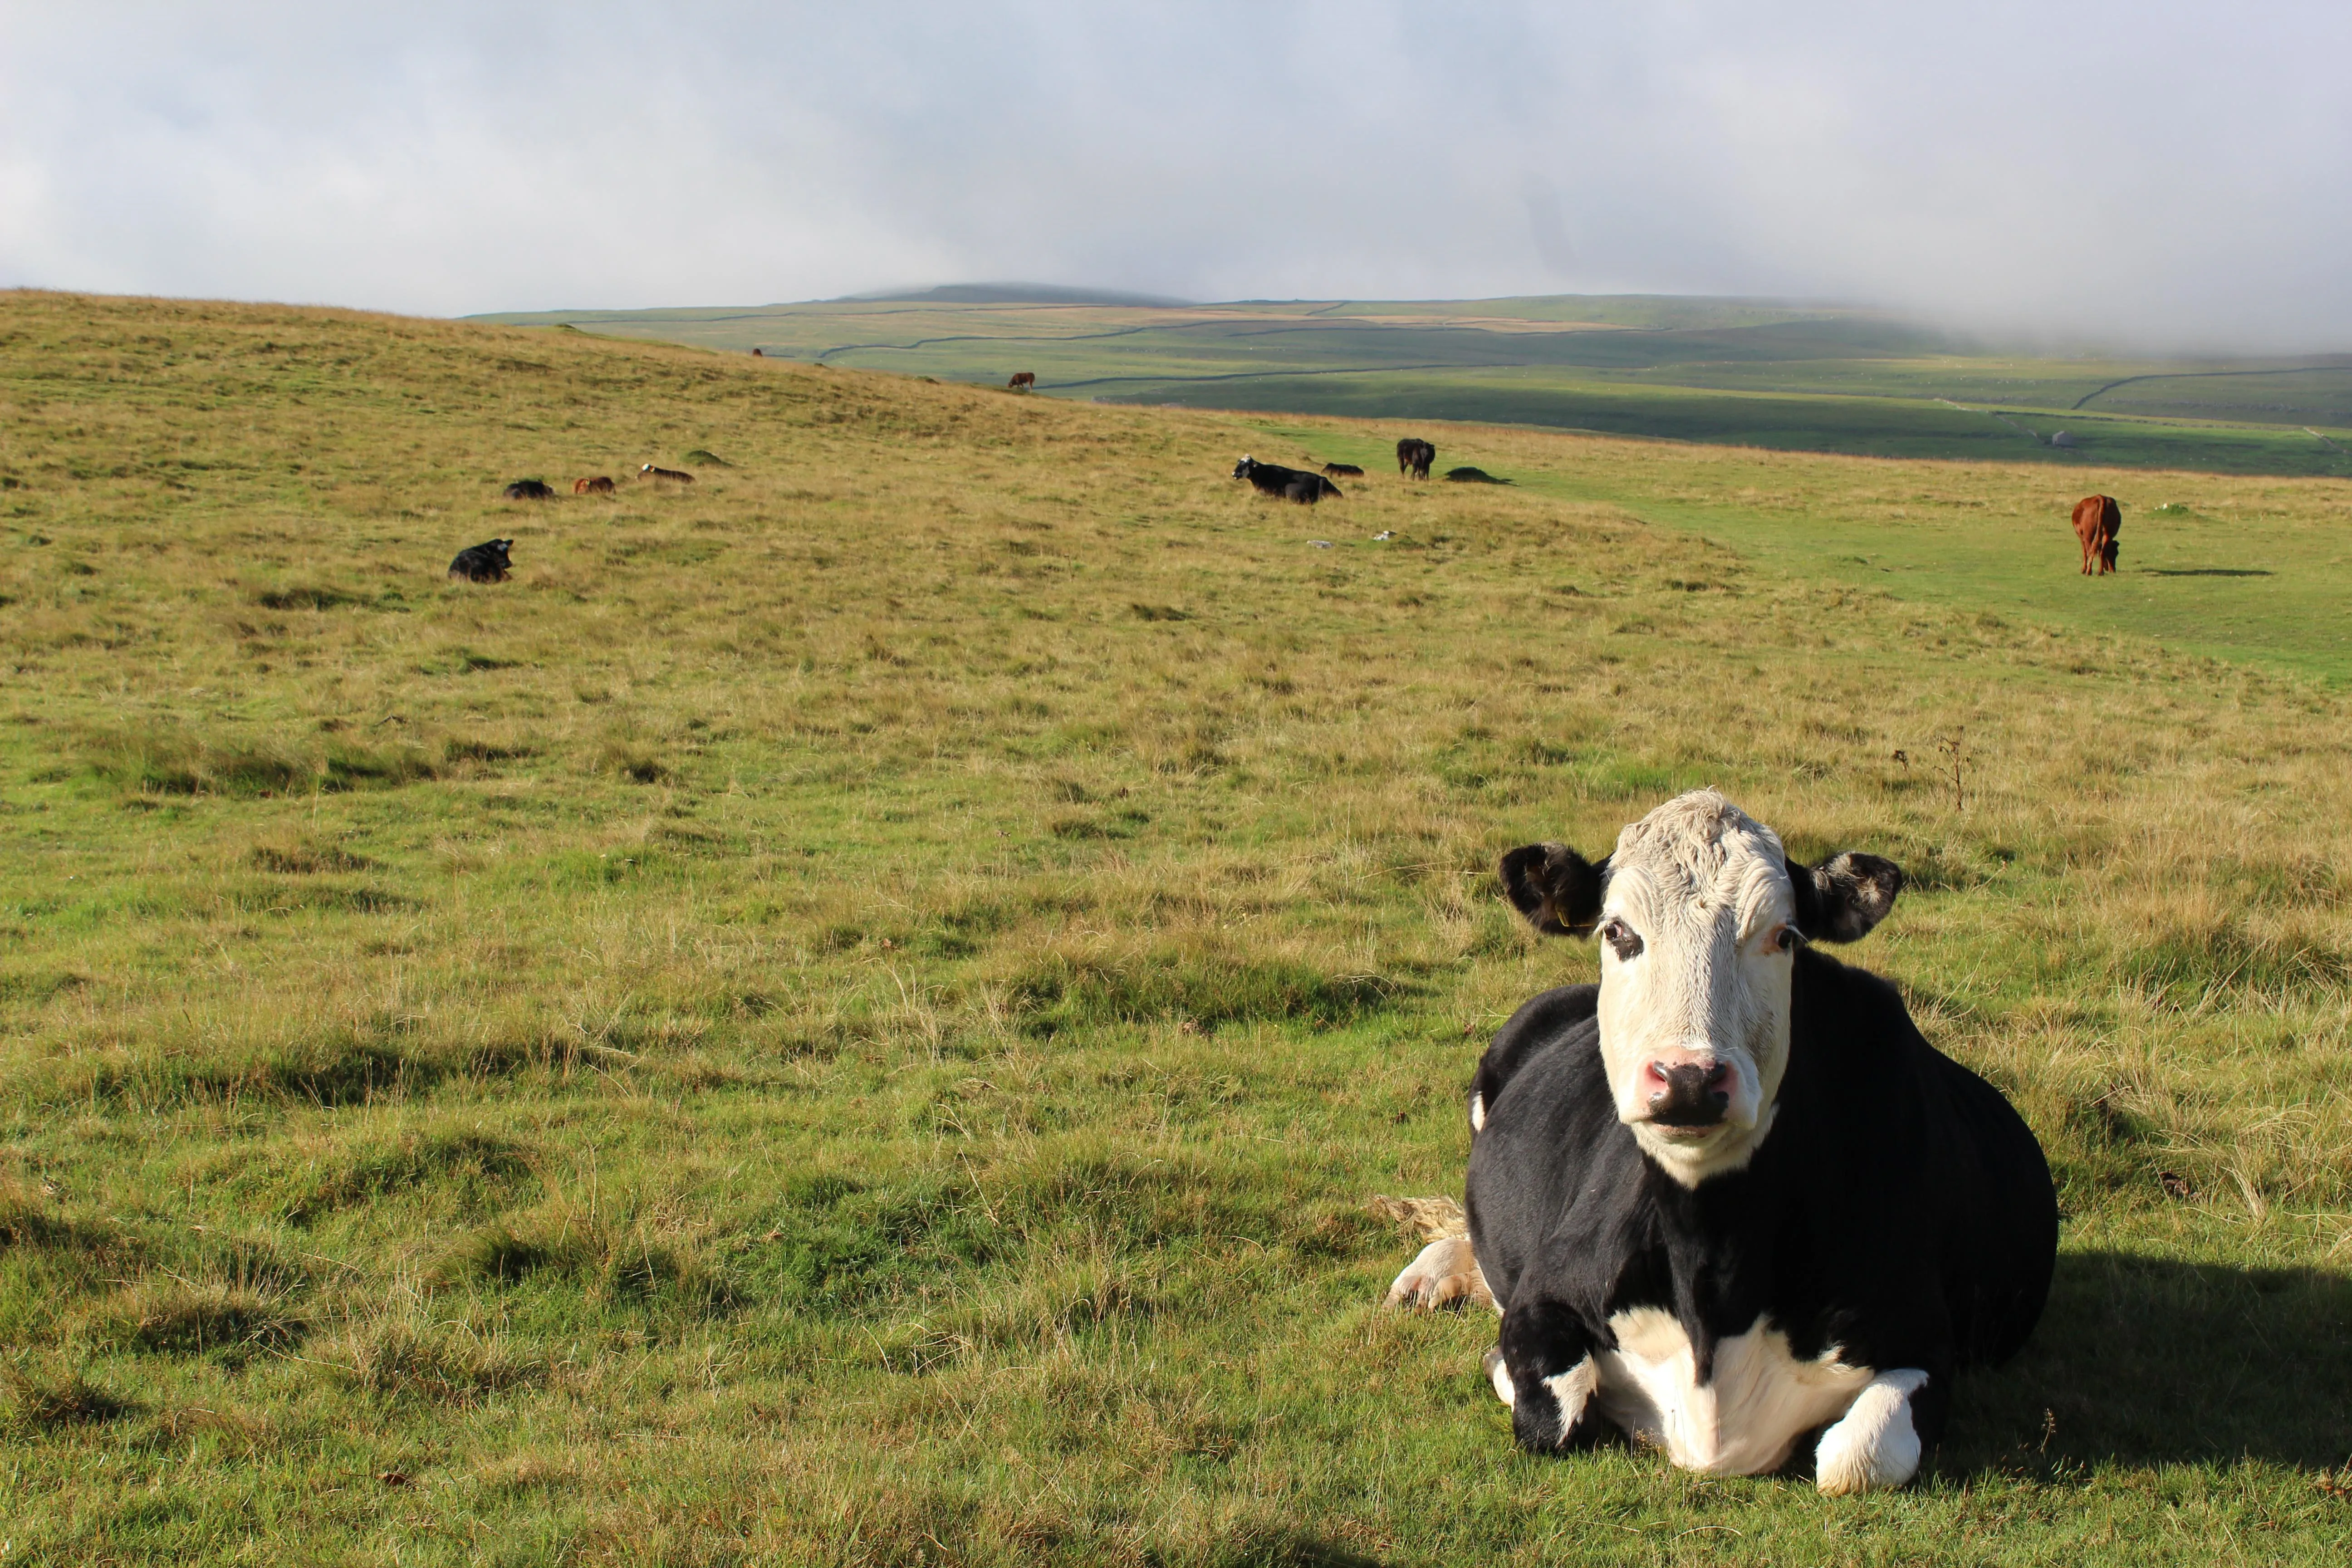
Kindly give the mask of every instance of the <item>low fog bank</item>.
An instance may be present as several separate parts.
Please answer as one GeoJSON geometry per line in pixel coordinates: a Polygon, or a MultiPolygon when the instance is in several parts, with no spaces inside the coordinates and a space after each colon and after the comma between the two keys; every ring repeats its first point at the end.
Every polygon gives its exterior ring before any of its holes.
{"type": "Polygon", "coordinates": [[[2352,38],[2352,9],[2293,3],[2213,16],[2158,16],[2129,4],[2011,5],[1916,15],[1848,5],[1671,6],[1203,4],[1109,10],[1016,0],[1000,7],[592,4],[560,8],[488,1],[358,16],[303,6],[18,7],[0,11],[0,282],[135,292],[308,300],[444,314],[543,308],[552,300],[663,303],[841,298],[897,279],[1019,278],[1160,299],[1456,299],[1531,294],[1650,292],[1853,300],[1981,341],[2054,352],[2235,354],[2352,350],[2351,100],[2335,80],[2352,38]]]}

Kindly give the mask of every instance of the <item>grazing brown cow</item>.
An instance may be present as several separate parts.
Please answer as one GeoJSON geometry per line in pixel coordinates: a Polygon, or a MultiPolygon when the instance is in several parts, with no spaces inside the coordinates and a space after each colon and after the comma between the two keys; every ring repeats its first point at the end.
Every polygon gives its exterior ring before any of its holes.
{"type": "Polygon", "coordinates": [[[614,481],[609,477],[599,476],[592,478],[584,478],[575,480],[573,490],[574,495],[590,494],[613,494],[615,490],[614,481]]]}
{"type": "Polygon", "coordinates": [[[1007,384],[1008,389],[1020,390],[1034,388],[1036,379],[1034,373],[1025,371],[1014,374],[1007,384]]]}
{"type": "Polygon", "coordinates": [[[2081,571],[2083,574],[2105,574],[2116,572],[2121,519],[2119,503],[2112,497],[2096,495],[2081,500],[2073,510],[2073,524],[2083,549],[2081,571]]]}
{"type": "Polygon", "coordinates": [[[647,462],[640,468],[640,478],[656,481],[691,485],[695,482],[693,476],[680,471],[663,468],[647,462]]]}

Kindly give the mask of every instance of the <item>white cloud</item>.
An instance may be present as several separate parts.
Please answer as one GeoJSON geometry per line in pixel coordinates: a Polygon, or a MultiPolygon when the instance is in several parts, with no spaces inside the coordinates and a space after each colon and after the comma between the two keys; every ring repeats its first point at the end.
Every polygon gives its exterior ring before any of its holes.
{"type": "Polygon", "coordinates": [[[2337,346],[2352,340],[2345,188],[2352,169],[2352,97],[2336,89],[2352,11],[2315,3],[2177,11],[2119,0],[1923,10],[1858,5],[412,5],[358,16],[321,5],[0,4],[0,283],[329,301],[413,310],[767,301],[908,282],[1024,277],[1202,297],[1452,295],[1608,288],[1782,293],[1868,299],[1975,323],[2132,334],[2150,341],[2337,346]]]}

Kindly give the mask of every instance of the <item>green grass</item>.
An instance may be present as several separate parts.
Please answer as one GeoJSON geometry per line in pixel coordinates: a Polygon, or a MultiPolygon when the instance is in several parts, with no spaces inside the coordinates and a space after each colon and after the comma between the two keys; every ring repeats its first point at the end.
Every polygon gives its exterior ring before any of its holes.
{"type": "MultiPolygon", "coordinates": [[[[1521,441],[1504,430],[1422,423],[1413,427],[1440,446],[1440,467],[1478,464],[1539,493],[1610,505],[1653,526],[1679,530],[1788,576],[1821,580],[2097,637],[2137,635],[2166,649],[2272,665],[2339,683],[2352,680],[2352,481],[2252,482],[2198,472],[2145,472],[2083,466],[2062,475],[2034,464],[1791,459],[1755,451],[1686,449],[1662,462],[1659,450],[1594,442],[1521,441]],[[2125,518],[2118,574],[2084,581],[2069,515],[2075,499],[2101,491],[2119,498],[2125,518]]],[[[1385,430],[1261,416],[1252,422],[1267,437],[1372,468],[1394,463],[1385,430]]]]}
{"type": "Polygon", "coordinates": [[[1174,307],[917,299],[720,309],[524,313],[481,319],[646,338],[1001,385],[1015,368],[1035,372],[1040,392],[1101,401],[1402,419],[1496,422],[1777,449],[2094,467],[2352,477],[2352,357],[2171,361],[2020,354],[1867,311],[1740,300],[1567,296],[1467,301],[1290,301],[1174,307]],[[2070,449],[2047,444],[2062,429],[2077,443],[2070,449]]]}
{"type": "Polygon", "coordinates": [[[2345,497],[2333,480],[2160,476],[2178,534],[2114,470],[1896,462],[1445,426],[1440,447],[1517,484],[1412,486],[1379,471],[1313,511],[1259,501],[1227,478],[1234,457],[1379,456],[1393,427],[1108,407],[656,345],[314,311],[16,294],[0,299],[0,651],[11,674],[0,731],[0,1517],[8,1563],[2162,1563],[2341,1561],[2352,1543],[2352,1281],[2347,700],[2297,622],[2345,497]],[[1811,853],[1860,847],[1897,858],[1913,884],[1857,959],[1899,978],[1929,1035],[2011,1093],[2053,1154],[2067,1214],[2057,1294],[2028,1352],[1961,1390],[1949,1443],[1916,1490],[1831,1503],[1798,1478],[1707,1481],[1637,1453],[1528,1460],[1475,1373],[1492,1322],[1376,1305],[1412,1244],[1367,1214],[1372,1194],[1458,1192],[1466,1138],[1457,1100],[1485,1034],[1535,989],[1591,973],[1591,952],[1524,934],[1492,888],[1496,852],[1538,836],[1594,847],[1664,794],[1711,782],[1811,853]],[[2126,496],[2126,565],[2252,549],[2298,552],[2293,577],[2079,580],[2059,510],[2086,476],[2126,496]],[[504,482],[675,465],[716,453],[692,488],[510,505],[504,482]],[[2245,598],[2226,658],[2170,630],[2224,601],[2134,597],[2174,590],[2245,598]],[[449,584],[448,557],[486,537],[516,538],[513,582],[449,584]],[[1956,568],[1978,533],[1980,577],[1834,563],[1848,543],[1956,568]]]}

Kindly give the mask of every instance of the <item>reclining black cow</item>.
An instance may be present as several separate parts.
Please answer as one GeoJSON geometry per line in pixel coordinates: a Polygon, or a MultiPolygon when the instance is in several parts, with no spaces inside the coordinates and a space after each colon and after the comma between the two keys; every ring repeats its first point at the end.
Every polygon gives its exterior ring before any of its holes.
{"type": "Polygon", "coordinates": [[[1233,478],[1248,479],[1260,493],[1279,497],[1302,504],[1315,504],[1326,497],[1341,498],[1344,493],[1324,475],[1259,462],[1245,455],[1234,468],[1233,478]]]}
{"type": "Polygon", "coordinates": [[[447,574],[451,580],[476,583],[498,583],[507,581],[510,573],[510,551],[513,541],[496,539],[462,550],[451,562],[447,574]]]}
{"type": "Polygon", "coordinates": [[[513,500],[534,500],[554,499],[554,490],[541,479],[526,479],[511,482],[502,490],[503,499],[513,500]]]}
{"type": "Polygon", "coordinates": [[[1547,992],[1523,1006],[1495,1037],[1473,1079],[1466,1225],[1428,1225],[1435,1238],[1395,1282],[1391,1302],[1489,1296],[1503,1318],[1487,1371],[1525,1448],[1556,1452],[1618,1434],[1664,1449],[1676,1465],[1715,1474],[1777,1470],[1810,1433],[1819,1489],[1843,1494],[1906,1484],[1943,1433],[1956,1371],[2005,1360],[2031,1333],[2047,1297],[2058,1237],[2054,1190],[2039,1143],[2001,1094],[1925,1041],[1892,984],[1822,955],[1811,943],[1859,940],[1891,910],[1903,879],[1890,861],[1846,853],[1810,869],[1787,858],[1777,837],[1710,790],[1674,799],[1627,828],[1597,867],[1559,844],[1515,849],[1501,863],[1507,895],[1539,931],[1601,937],[1601,983],[1547,992]]]}

